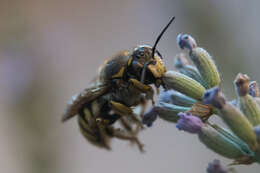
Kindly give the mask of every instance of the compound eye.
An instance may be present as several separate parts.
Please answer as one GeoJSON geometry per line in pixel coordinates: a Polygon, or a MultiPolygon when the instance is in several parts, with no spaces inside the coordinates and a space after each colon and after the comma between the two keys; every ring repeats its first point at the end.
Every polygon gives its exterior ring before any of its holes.
{"type": "Polygon", "coordinates": [[[144,52],[143,51],[139,53],[139,57],[144,57],[144,52]]]}

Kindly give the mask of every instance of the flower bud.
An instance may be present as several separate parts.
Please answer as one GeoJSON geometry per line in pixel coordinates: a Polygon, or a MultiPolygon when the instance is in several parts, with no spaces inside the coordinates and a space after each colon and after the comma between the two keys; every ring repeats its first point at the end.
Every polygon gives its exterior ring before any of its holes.
{"type": "Polygon", "coordinates": [[[228,169],[223,166],[220,162],[219,160],[214,160],[213,162],[208,164],[207,173],[228,173],[228,169]]]}
{"type": "Polygon", "coordinates": [[[216,66],[213,60],[207,51],[202,48],[197,47],[197,48],[192,49],[192,50],[190,53],[190,57],[193,62],[199,71],[201,76],[202,76],[208,87],[209,88],[211,88],[220,84],[220,76],[216,66]]]}
{"type": "Polygon", "coordinates": [[[240,96],[246,96],[244,95],[248,94],[249,90],[249,77],[247,75],[239,73],[236,78],[234,82],[237,93],[240,96]]]}
{"type": "Polygon", "coordinates": [[[180,112],[184,112],[189,110],[191,108],[187,107],[184,107],[175,105],[162,102],[160,102],[159,105],[156,106],[157,112],[159,117],[164,120],[171,122],[176,123],[179,119],[178,113],[180,112]]]}
{"type": "Polygon", "coordinates": [[[215,129],[208,125],[206,125],[201,128],[201,132],[198,134],[199,136],[200,141],[204,144],[210,149],[215,152],[227,158],[237,159],[243,156],[243,153],[241,149],[238,145],[228,138],[220,133],[215,129]]]}
{"type": "Polygon", "coordinates": [[[148,112],[143,115],[142,119],[142,123],[148,126],[149,127],[151,127],[154,122],[157,118],[159,111],[157,107],[152,107],[154,108],[151,108],[148,112]]]}
{"type": "Polygon", "coordinates": [[[212,127],[221,134],[227,138],[235,144],[233,145],[236,145],[244,155],[249,156],[254,156],[254,152],[250,149],[248,145],[239,138],[233,134],[233,133],[228,130],[221,127],[215,124],[210,124],[211,128],[212,127]]]}
{"type": "Polygon", "coordinates": [[[187,65],[191,65],[188,59],[184,53],[181,53],[177,54],[174,58],[174,67],[178,69],[182,68],[187,65]]]}
{"type": "Polygon", "coordinates": [[[223,120],[236,135],[241,139],[248,144],[253,151],[258,147],[256,136],[253,131],[253,127],[251,123],[248,120],[242,113],[240,110],[231,104],[227,102],[224,96],[217,87],[216,87],[206,91],[203,98],[203,103],[211,104],[217,108],[219,109],[219,111],[220,115],[223,120]]]}
{"type": "Polygon", "coordinates": [[[187,34],[178,34],[177,39],[177,43],[181,49],[187,48],[187,49],[191,50],[196,47],[197,47],[196,40],[195,42],[194,38],[187,34]]]}
{"type": "Polygon", "coordinates": [[[189,64],[187,59],[183,54],[183,53],[179,54],[175,57],[175,64],[174,64],[176,68],[177,68],[179,72],[197,81],[202,85],[207,88],[207,84],[206,83],[203,79],[198,70],[196,67],[190,64],[189,64]]]}
{"type": "Polygon", "coordinates": [[[252,96],[248,94],[249,92],[249,79],[247,75],[239,74],[238,74],[234,83],[235,83],[235,85],[238,97],[238,106],[239,108],[244,114],[252,125],[255,126],[260,124],[260,108],[256,101],[252,96]]]}
{"type": "Polygon", "coordinates": [[[159,101],[160,102],[170,103],[175,105],[189,107],[196,103],[197,101],[187,96],[182,94],[182,93],[172,90],[166,90],[168,91],[164,91],[160,92],[159,101]]]}
{"type": "Polygon", "coordinates": [[[255,97],[254,99],[258,105],[259,107],[260,105],[260,98],[259,97],[255,97]]]}
{"type": "Polygon", "coordinates": [[[257,137],[258,142],[260,145],[260,125],[259,125],[255,127],[254,126],[254,131],[257,137]]]}
{"type": "Polygon", "coordinates": [[[194,116],[191,114],[187,112],[187,113],[180,112],[178,115],[180,118],[177,123],[176,127],[180,130],[183,130],[190,133],[198,133],[200,132],[203,125],[204,125],[202,121],[198,117],[194,116]]]}
{"type": "Polygon", "coordinates": [[[251,81],[249,85],[249,95],[251,95],[253,97],[259,97],[260,96],[258,83],[255,81],[251,81]]]}
{"type": "Polygon", "coordinates": [[[177,72],[171,71],[167,71],[162,78],[164,83],[167,89],[168,88],[173,89],[186,95],[197,100],[201,100],[203,95],[205,91],[205,88],[199,83],[193,79],[187,76],[177,72]]]}
{"type": "Polygon", "coordinates": [[[210,89],[209,89],[204,93],[203,98],[203,104],[210,104],[219,109],[223,109],[222,108],[226,103],[226,99],[222,92],[219,91],[221,90],[217,87],[215,87],[210,89]]]}
{"type": "Polygon", "coordinates": [[[253,131],[253,127],[252,125],[244,115],[234,106],[228,103],[220,110],[220,113],[222,118],[225,122],[236,135],[249,145],[252,150],[255,150],[258,146],[256,138],[256,136],[253,131]]]}

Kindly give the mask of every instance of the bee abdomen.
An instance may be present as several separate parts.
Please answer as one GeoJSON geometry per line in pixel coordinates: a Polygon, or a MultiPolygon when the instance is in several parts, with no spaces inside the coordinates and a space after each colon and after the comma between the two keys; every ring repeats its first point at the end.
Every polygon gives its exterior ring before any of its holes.
{"type": "Polygon", "coordinates": [[[91,143],[96,146],[103,148],[107,148],[107,145],[101,135],[100,132],[99,128],[98,128],[95,116],[92,111],[93,105],[91,104],[95,104],[97,103],[93,102],[88,106],[84,107],[82,111],[80,111],[78,118],[78,122],[81,134],[91,143]]]}

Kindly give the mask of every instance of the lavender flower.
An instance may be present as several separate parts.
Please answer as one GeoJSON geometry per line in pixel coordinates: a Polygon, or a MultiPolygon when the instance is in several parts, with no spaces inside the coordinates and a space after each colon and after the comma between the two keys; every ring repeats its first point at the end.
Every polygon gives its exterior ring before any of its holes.
{"type": "Polygon", "coordinates": [[[259,90],[258,83],[256,81],[252,81],[251,83],[250,81],[249,90],[249,95],[251,95],[253,97],[259,97],[260,93],[259,95],[259,90]]]}
{"type": "Polygon", "coordinates": [[[225,104],[226,100],[223,94],[221,93],[219,88],[218,87],[214,87],[214,88],[209,89],[204,93],[203,98],[203,103],[206,104],[210,104],[214,106],[219,109],[221,109],[223,106],[225,104]]]}
{"type": "MultiPolygon", "coordinates": [[[[230,159],[234,159],[233,164],[251,164],[255,162],[260,163],[260,117],[259,109],[260,104],[259,89],[257,83],[254,81],[250,83],[248,76],[239,74],[235,82],[237,94],[237,98],[231,102],[226,99],[220,88],[221,81],[220,74],[211,55],[204,49],[197,45],[196,41],[189,35],[184,34],[179,34],[177,38],[178,46],[182,49],[188,49],[190,54],[186,55],[182,53],[175,55],[175,67],[178,72],[174,71],[167,71],[162,78],[165,88],[169,90],[160,94],[159,104],[155,106],[156,108],[144,116],[143,122],[149,126],[158,116],[164,120],[173,123],[177,123],[176,128],[193,134],[197,134],[200,141],[203,144],[209,149],[220,155],[230,159]],[[211,123],[209,118],[217,114],[228,126],[231,131],[225,129],[221,127],[211,123]]],[[[207,171],[209,173],[230,173],[231,170],[223,167],[216,159],[214,162],[209,164],[207,171]]]]}
{"type": "Polygon", "coordinates": [[[199,133],[203,125],[203,122],[198,117],[194,116],[191,114],[187,112],[188,113],[184,113],[180,112],[178,115],[180,118],[177,123],[176,127],[180,130],[183,130],[190,133],[199,133]]]}
{"type": "Polygon", "coordinates": [[[196,40],[195,42],[194,38],[187,34],[179,34],[177,37],[177,43],[181,49],[187,48],[187,49],[191,50],[196,47],[197,47],[196,40]]]}
{"type": "Polygon", "coordinates": [[[228,170],[221,164],[219,160],[214,160],[213,162],[208,164],[207,173],[228,173],[228,170]]]}
{"type": "Polygon", "coordinates": [[[148,126],[149,127],[150,127],[154,124],[153,123],[157,118],[158,114],[157,107],[154,107],[151,109],[145,114],[144,115],[142,119],[142,123],[148,126]]]}

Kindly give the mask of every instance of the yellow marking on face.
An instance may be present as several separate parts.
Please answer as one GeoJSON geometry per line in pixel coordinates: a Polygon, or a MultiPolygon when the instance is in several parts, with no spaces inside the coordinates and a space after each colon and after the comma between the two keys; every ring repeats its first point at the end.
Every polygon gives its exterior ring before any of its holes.
{"type": "Polygon", "coordinates": [[[155,57],[156,63],[155,65],[151,64],[148,65],[148,69],[151,71],[155,78],[161,78],[162,76],[166,71],[166,69],[160,57],[156,56],[155,57]]]}
{"type": "Polygon", "coordinates": [[[122,67],[119,72],[112,76],[112,78],[121,78],[123,76],[125,69],[125,67],[122,67]]]}

